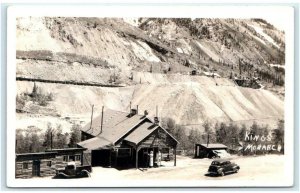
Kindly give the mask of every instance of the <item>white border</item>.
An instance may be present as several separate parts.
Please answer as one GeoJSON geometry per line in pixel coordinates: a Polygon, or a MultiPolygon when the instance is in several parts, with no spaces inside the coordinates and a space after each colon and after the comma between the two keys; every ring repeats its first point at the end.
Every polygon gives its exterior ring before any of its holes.
{"type": "Polygon", "coordinates": [[[293,142],[294,136],[294,75],[294,8],[285,6],[189,6],[130,6],[126,5],[114,6],[49,6],[13,6],[8,8],[7,36],[7,186],[12,187],[158,187],[162,186],[167,187],[244,187],[274,187],[293,186],[294,168],[293,142]],[[167,17],[218,18],[267,18],[274,17],[285,22],[283,27],[286,34],[286,81],[285,112],[285,173],[284,180],[279,184],[261,182],[261,183],[246,181],[239,181],[239,184],[233,184],[224,180],[220,181],[208,180],[209,181],[179,180],[166,181],[158,180],[136,180],[108,181],[104,179],[100,182],[94,182],[86,180],[80,180],[80,184],[75,184],[74,181],[60,180],[48,180],[28,179],[24,180],[20,179],[15,179],[15,122],[16,118],[15,113],[15,109],[16,83],[15,79],[16,73],[16,17],[26,17],[27,16],[40,17],[44,16],[55,17],[53,16],[70,17],[167,17]]]}

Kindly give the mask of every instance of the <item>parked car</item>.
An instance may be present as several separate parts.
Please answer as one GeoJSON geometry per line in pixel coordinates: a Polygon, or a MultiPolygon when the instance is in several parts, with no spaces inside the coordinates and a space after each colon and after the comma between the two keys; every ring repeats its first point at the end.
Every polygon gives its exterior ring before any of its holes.
{"type": "Polygon", "coordinates": [[[56,170],[56,176],[53,178],[75,178],[90,177],[90,172],[92,171],[92,167],[90,165],[88,166],[76,166],[75,162],[68,162],[64,169],[56,170]]]}
{"type": "Polygon", "coordinates": [[[214,160],[209,167],[208,172],[208,174],[212,175],[216,175],[223,176],[226,174],[231,173],[237,173],[239,171],[240,167],[236,164],[230,161],[226,160],[214,160]]]}

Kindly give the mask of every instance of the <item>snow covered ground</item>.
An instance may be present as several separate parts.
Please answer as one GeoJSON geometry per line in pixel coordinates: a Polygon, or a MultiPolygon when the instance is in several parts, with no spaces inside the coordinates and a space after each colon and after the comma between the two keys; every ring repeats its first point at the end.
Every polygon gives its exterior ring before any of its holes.
{"type": "MultiPolygon", "coordinates": [[[[70,179],[75,181],[94,182],[99,186],[107,186],[106,182],[113,181],[116,185],[123,181],[135,182],[139,181],[147,183],[152,182],[163,181],[167,183],[174,182],[173,186],[183,186],[186,184],[190,184],[191,181],[199,183],[199,186],[208,186],[214,184],[211,186],[218,186],[225,181],[229,185],[236,186],[245,184],[250,186],[254,184],[259,185],[271,184],[278,185],[285,179],[284,164],[284,155],[267,155],[263,156],[251,157],[233,156],[229,159],[239,165],[241,169],[238,173],[232,174],[228,174],[223,177],[214,177],[206,175],[209,166],[212,161],[211,159],[194,159],[182,156],[177,156],[177,167],[173,166],[173,161],[162,163],[163,166],[159,168],[152,168],[144,170],[138,169],[116,170],[118,169],[113,168],[93,167],[93,171],[90,178],[80,179],[70,179]]],[[[139,184],[139,186],[143,186],[143,184],[139,184]]],[[[46,179],[44,178],[36,178],[39,179],[46,179]]]]}
{"type": "Polygon", "coordinates": [[[240,171],[236,174],[230,174],[223,177],[214,177],[206,176],[208,168],[212,161],[211,159],[193,159],[188,157],[178,156],[177,163],[176,167],[173,166],[173,161],[169,162],[162,163],[165,167],[155,168],[151,168],[143,171],[134,169],[124,170],[119,171],[113,168],[94,167],[91,176],[91,180],[96,179],[106,178],[110,177],[114,179],[116,178],[121,179],[153,179],[176,180],[214,180],[218,181],[226,179],[227,180],[241,180],[258,181],[258,182],[262,180],[267,181],[279,181],[283,176],[283,169],[284,157],[279,155],[266,155],[268,156],[248,157],[231,157],[231,160],[237,164],[241,167],[240,171]]]}

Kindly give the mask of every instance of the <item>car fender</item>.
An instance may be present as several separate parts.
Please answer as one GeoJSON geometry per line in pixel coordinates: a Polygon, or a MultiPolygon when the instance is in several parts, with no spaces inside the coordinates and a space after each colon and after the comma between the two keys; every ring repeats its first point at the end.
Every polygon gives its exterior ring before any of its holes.
{"type": "Polygon", "coordinates": [[[232,167],[234,168],[232,169],[238,169],[239,171],[240,167],[236,165],[232,167]]]}

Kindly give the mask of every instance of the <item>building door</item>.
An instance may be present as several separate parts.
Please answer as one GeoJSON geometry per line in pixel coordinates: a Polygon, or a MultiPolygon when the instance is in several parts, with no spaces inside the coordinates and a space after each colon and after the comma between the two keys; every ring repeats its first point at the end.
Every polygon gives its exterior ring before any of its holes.
{"type": "Polygon", "coordinates": [[[32,176],[40,176],[40,160],[34,160],[32,166],[32,176]]]}
{"type": "Polygon", "coordinates": [[[110,166],[111,162],[110,164],[110,150],[93,150],[92,153],[92,157],[91,162],[92,166],[101,166],[106,167],[110,166]]]}

